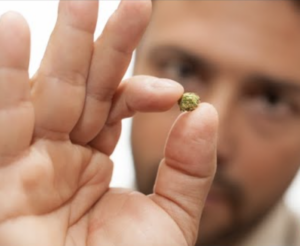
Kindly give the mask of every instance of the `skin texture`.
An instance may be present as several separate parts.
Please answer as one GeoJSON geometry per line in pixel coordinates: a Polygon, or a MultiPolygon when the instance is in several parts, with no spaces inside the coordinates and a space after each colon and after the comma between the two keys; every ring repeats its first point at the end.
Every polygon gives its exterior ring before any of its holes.
{"type": "Polygon", "coordinates": [[[102,35],[94,43],[93,35],[97,19],[98,1],[60,1],[58,19],[39,69],[32,80],[28,78],[28,73],[30,38],[29,29],[24,19],[18,14],[10,12],[0,18],[0,223],[0,245],[12,246],[95,245],[151,245],[178,246],[193,245],[197,237],[199,221],[203,206],[215,172],[216,157],[217,115],[214,109],[209,104],[204,104],[192,113],[181,115],[176,121],[171,130],[153,194],[146,196],[140,193],[127,190],[109,188],[113,166],[109,156],[117,143],[121,129],[121,120],[132,115],[136,112],[160,112],[168,110],[175,105],[183,92],[182,86],[174,81],[144,76],[134,77],[119,84],[131,58],[132,53],[139,41],[148,22],[151,12],[151,1],[124,1],[110,19],[102,35]]]}
{"type": "MultiPolygon", "coordinates": [[[[186,91],[192,91],[200,95],[202,101],[211,103],[218,111],[220,122],[218,137],[217,160],[218,171],[204,209],[198,241],[198,245],[239,245],[239,241],[279,202],[293,179],[300,165],[300,65],[300,14],[291,1],[156,1],[151,21],[137,52],[135,74],[146,74],[173,79],[180,82],[186,91]]],[[[146,194],[151,193],[158,164],[164,153],[164,146],[169,130],[179,113],[178,106],[165,113],[138,114],[134,117],[132,129],[132,143],[139,190],[146,194]]]]}

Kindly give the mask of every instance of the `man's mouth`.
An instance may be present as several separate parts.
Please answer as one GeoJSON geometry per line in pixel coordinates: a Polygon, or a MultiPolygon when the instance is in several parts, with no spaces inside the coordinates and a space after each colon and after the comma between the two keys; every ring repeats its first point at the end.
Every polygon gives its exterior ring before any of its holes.
{"type": "Polygon", "coordinates": [[[240,207],[242,199],[242,193],[239,186],[235,185],[230,184],[232,183],[221,181],[220,183],[217,179],[213,184],[209,193],[206,200],[205,207],[213,207],[226,206],[230,207],[230,209],[234,211],[240,207]]]}
{"type": "Polygon", "coordinates": [[[225,193],[219,189],[213,186],[210,191],[207,197],[206,201],[205,206],[217,206],[224,205],[224,203],[229,203],[230,201],[230,200],[226,194],[227,193],[225,193]]]}

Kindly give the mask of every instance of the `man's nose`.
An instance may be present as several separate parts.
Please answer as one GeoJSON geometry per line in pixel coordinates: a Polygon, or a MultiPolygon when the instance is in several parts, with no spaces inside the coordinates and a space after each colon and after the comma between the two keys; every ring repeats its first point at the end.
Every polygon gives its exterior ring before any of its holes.
{"type": "Polygon", "coordinates": [[[214,86],[211,90],[209,94],[206,96],[205,101],[213,105],[216,109],[218,113],[219,118],[218,141],[217,150],[217,154],[218,168],[225,167],[229,159],[231,154],[234,149],[235,142],[234,131],[235,125],[234,121],[235,117],[234,106],[234,89],[229,85],[225,83],[219,83],[214,86]]]}

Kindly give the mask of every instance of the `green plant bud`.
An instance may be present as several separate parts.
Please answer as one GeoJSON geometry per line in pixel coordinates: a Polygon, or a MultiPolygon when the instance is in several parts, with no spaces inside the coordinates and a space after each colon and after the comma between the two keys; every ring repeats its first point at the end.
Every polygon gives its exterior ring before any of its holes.
{"type": "Polygon", "coordinates": [[[200,97],[194,93],[193,93],[188,92],[184,93],[180,100],[178,102],[180,109],[180,111],[192,111],[197,108],[197,107],[200,102],[200,97]]]}

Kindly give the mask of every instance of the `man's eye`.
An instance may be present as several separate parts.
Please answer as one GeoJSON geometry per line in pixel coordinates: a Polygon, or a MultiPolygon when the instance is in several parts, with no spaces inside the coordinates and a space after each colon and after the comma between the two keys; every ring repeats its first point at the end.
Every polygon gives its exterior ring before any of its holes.
{"type": "Polygon", "coordinates": [[[281,105],[282,104],[284,104],[283,98],[279,95],[277,93],[271,92],[266,92],[266,94],[265,92],[263,96],[262,94],[262,98],[269,107],[277,107],[281,105]]]}
{"type": "Polygon", "coordinates": [[[173,61],[163,64],[163,68],[162,66],[164,72],[167,77],[171,78],[180,82],[197,76],[197,74],[196,67],[192,64],[186,62],[176,61],[173,61]]]}
{"type": "Polygon", "coordinates": [[[284,96],[279,93],[281,92],[268,91],[264,91],[259,94],[256,97],[255,101],[256,101],[259,112],[263,114],[264,116],[276,119],[278,119],[290,116],[293,112],[293,108],[292,103],[287,100],[284,96]]]}
{"type": "Polygon", "coordinates": [[[185,91],[190,92],[194,92],[202,96],[204,95],[207,84],[207,72],[202,68],[191,62],[178,60],[171,60],[173,61],[168,61],[163,64],[161,64],[160,69],[160,76],[167,78],[172,79],[178,82],[183,86],[185,91]]]}

